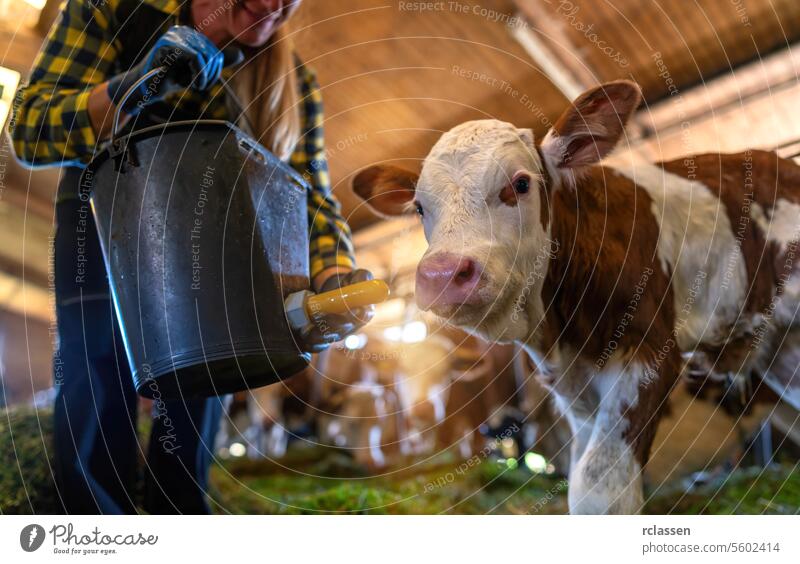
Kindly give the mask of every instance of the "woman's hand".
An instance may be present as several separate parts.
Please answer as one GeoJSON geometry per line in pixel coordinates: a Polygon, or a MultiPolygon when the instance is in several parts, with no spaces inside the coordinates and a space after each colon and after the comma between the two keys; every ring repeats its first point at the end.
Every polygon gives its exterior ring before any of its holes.
{"type": "MultiPolygon", "coordinates": [[[[312,319],[312,323],[306,331],[299,336],[299,340],[303,349],[309,352],[319,352],[326,349],[332,344],[343,339],[356,331],[372,319],[374,315],[374,305],[363,308],[358,308],[345,315],[320,315],[312,319]]],[[[325,281],[319,289],[319,293],[332,291],[345,286],[373,279],[373,275],[368,270],[358,269],[350,272],[334,274],[325,281]]]]}
{"type": "Polygon", "coordinates": [[[222,70],[226,63],[225,56],[210,39],[200,32],[188,26],[173,26],[162,35],[141,62],[127,72],[121,73],[108,81],[108,95],[115,105],[121,103],[124,95],[136,82],[149,72],[160,67],[165,68],[138,87],[124,103],[123,111],[130,115],[136,115],[148,104],[162,100],[170,94],[188,88],[204,92],[219,80],[222,70]]]}

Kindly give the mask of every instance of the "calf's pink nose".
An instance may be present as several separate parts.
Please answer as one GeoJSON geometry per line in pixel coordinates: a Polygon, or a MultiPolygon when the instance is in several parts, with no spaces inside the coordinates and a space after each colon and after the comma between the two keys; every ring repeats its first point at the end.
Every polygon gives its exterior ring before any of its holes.
{"type": "Polygon", "coordinates": [[[479,299],[476,291],[480,282],[481,272],[479,264],[471,258],[447,253],[436,253],[422,260],[418,266],[416,276],[416,298],[418,306],[422,309],[426,310],[440,306],[468,304],[478,303],[479,299]]]}

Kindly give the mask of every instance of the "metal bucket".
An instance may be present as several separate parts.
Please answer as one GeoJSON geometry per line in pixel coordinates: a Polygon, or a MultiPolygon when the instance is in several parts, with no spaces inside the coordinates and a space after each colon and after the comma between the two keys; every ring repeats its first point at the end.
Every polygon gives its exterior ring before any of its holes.
{"type": "Polygon", "coordinates": [[[297,350],[282,307],[285,295],[308,287],[307,185],[298,174],[229,122],[207,121],[174,123],[143,129],[115,140],[86,167],[81,180],[81,196],[90,195],[117,313],[137,392],[150,398],[205,397],[263,386],[297,373],[307,365],[311,357],[297,350]]]}

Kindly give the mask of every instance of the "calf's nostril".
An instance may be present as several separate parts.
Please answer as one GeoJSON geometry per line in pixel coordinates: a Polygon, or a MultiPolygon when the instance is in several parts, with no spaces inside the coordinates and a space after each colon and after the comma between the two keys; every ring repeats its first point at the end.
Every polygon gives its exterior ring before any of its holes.
{"type": "Polygon", "coordinates": [[[418,266],[416,280],[416,300],[421,309],[427,310],[436,305],[449,305],[456,304],[477,303],[480,299],[477,291],[482,275],[481,264],[470,258],[446,253],[438,253],[424,259],[418,266]]]}
{"type": "Polygon", "coordinates": [[[461,262],[460,268],[456,274],[456,282],[463,283],[468,282],[474,277],[475,271],[475,267],[474,262],[470,260],[466,260],[461,262]]]}

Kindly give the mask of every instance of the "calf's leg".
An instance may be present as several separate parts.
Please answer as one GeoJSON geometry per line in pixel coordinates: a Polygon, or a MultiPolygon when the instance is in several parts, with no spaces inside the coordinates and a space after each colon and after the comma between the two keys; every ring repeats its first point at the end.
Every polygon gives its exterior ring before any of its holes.
{"type": "Polygon", "coordinates": [[[612,436],[607,436],[590,443],[582,455],[571,468],[569,480],[569,493],[568,497],[570,514],[631,514],[639,513],[643,502],[641,476],[641,468],[635,458],[629,444],[612,436]]]}
{"type": "Polygon", "coordinates": [[[642,480],[642,467],[646,460],[656,427],[674,378],[674,359],[670,357],[670,364],[653,369],[638,361],[619,361],[608,365],[601,371],[594,374],[588,384],[589,392],[595,407],[591,417],[586,419],[584,424],[590,426],[591,432],[585,445],[570,468],[569,500],[570,512],[578,514],[625,514],[640,513],[643,503],[642,480]],[[671,375],[665,379],[665,372],[671,375]]]}

